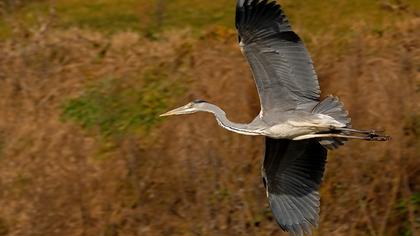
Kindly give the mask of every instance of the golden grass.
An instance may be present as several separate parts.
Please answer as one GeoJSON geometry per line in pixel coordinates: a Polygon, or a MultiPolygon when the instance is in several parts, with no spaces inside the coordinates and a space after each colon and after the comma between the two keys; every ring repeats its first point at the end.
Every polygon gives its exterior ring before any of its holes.
{"type": "MultiPolygon", "coordinates": [[[[246,122],[258,113],[259,106],[253,82],[245,61],[237,48],[235,35],[218,27],[197,39],[187,32],[166,32],[159,41],[152,41],[130,32],[115,34],[109,37],[86,30],[57,30],[48,28],[17,36],[0,43],[0,206],[0,234],[11,235],[283,235],[269,212],[260,176],[260,167],[263,150],[263,139],[259,137],[247,137],[231,133],[219,127],[210,115],[201,114],[164,120],[146,133],[137,125],[133,131],[106,138],[94,129],[85,130],[77,122],[62,121],[63,105],[71,99],[80,98],[89,88],[112,76],[120,81],[119,91],[125,91],[123,86],[132,87],[151,69],[164,68],[171,76],[164,78],[175,84],[186,84],[185,93],[176,95],[170,103],[181,105],[195,98],[205,99],[221,106],[232,120],[246,122]]],[[[332,93],[339,96],[349,110],[356,128],[384,128],[394,139],[387,143],[350,142],[338,151],[331,152],[322,190],[321,225],[315,235],[418,235],[420,170],[419,152],[420,148],[420,108],[419,103],[420,69],[419,20],[411,19],[398,24],[395,31],[386,31],[382,36],[366,34],[363,27],[356,30],[357,34],[346,40],[346,54],[328,54],[333,37],[329,35],[309,36],[310,42],[317,42],[311,49],[325,95],[332,93]]]]}

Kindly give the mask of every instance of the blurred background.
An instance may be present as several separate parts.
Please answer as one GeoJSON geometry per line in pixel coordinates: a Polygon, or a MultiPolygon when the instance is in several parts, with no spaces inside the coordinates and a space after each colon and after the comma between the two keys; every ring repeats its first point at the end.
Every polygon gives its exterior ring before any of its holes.
{"type": "MultiPolygon", "coordinates": [[[[263,151],[263,138],[242,136],[220,128],[210,114],[201,114],[165,119],[157,117],[161,113],[195,99],[204,99],[221,106],[233,121],[248,122],[259,112],[259,101],[248,65],[238,49],[234,27],[234,0],[58,0],[0,0],[0,235],[97,235],[106,236],[131,235],[284,235],[274,221],[268,206],[260,174],[263,151]]],[[[351,141],[337,151],[330,152],[321,193],[321,223],[315,235],[391,235],[412,236],[420,234],[420,0],[308,0],[302,1],[282,0],[281,3],[295,30],[304,40],[313,58],[324,95],[337,94],[350,112],[354,127],[362,129],[384,129],[394,140],[384,143],[351,141]]]]}

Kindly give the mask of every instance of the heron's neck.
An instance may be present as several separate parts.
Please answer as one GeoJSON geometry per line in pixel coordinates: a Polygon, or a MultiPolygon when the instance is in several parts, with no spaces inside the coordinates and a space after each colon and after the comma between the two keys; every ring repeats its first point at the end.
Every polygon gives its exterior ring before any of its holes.
{"type": "Polygon", "coordinates": [[[226,114],[223,110],[215,105],[211,104],[207,104],[207,107],[202,110],[208,112],[213,113],[219,125],[228,130],[234,132],[247,135],[259,135],[259,134],[255,132],[257,131],[248,125],[250,124],[245,124],[237,123],[233,122],[228,119],[227,120],[226,114]]]}

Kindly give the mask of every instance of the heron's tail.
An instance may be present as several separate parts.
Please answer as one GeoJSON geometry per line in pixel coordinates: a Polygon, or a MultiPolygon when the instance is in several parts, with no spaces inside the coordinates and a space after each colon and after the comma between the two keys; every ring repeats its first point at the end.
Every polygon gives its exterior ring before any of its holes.
{"type": "Polygon", "coordinates": [[[323,114],[328,115],[332,117],[341,123],[346,124],[346,127],[349,128],[351,127],[351,120],[348,115],[348,113],[345,109],[343,104],[340,102],[338,98],[331,95],[327,97],[313,108],[312,113],[323,114]]]}
{"type": "MultiPolygon", "coordinates": [[[[347,128],[351,128],[351,120],[348,114],[347,110],[345,110],[344,105],[340,102],[338,98],[331,95],[327,97],[313,108],[312,113],[323,114],[328,115],[332,117],[339,122],[345,124],[347,128]]],[[[345,138],[323,138],[325,139],[320,139],[320,143],[327,148],[330,149],[338,148],[339,146],[343,145],[346,140],[345,138]]]]}

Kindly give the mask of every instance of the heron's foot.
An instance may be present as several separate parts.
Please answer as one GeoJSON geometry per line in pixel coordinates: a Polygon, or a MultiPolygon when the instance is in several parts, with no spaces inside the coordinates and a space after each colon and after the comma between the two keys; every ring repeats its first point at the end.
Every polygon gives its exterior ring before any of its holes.
{"type": "Polygon", "coordinates": [[[366,132],[370,135],[374,135],[374,136],[383,134],[385,131],[384,129],[377,130],[373,130],[373,129],[366,132]]]}
{"type": "Polygon", "coordinates": [[[373,141],[387,141],[391,140],[391,136],[378,134],[374,130],[368,134],[366,138],[366,140],[373,141]]]}

